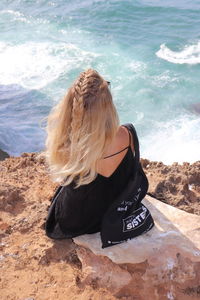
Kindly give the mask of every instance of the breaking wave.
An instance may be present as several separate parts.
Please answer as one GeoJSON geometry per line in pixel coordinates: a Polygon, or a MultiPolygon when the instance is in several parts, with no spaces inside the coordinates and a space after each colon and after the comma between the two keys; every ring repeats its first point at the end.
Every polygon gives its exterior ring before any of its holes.
{"type": "Polygon", "coordinates": [[[196,64],[200,63],[200,42],[197,42],[199,43],[193,45],[185,46],[183,50],[179,52],[176,52],[169,49],[165,44],[161,44],[160,47],[160,48],[156,53],[157,56],[172,63],[179,64],[196,64]]]}
{"type": "Polygon", "coordinates": [[[62,43],[40,42],[41,43],[33,42],[28,42],[18,45],[14,45],[3,42],[0,42],[0,63],[1,67],[0,74],[0,80],[1,84],[18,84],[25,88],[32,89],[40,89],[56,79],[64,72],[68,72],[76,68],[91,64],[98,54],[85,51],[70,43],[62,43]]]}

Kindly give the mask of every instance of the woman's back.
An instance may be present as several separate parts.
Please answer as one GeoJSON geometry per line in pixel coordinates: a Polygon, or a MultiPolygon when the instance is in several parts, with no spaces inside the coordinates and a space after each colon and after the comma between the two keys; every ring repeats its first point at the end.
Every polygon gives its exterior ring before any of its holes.
{"type": "Polygon", "coordinates": [[[97,173],[103,175],[104,177],[108,177],[114,172],[117,167],[121,162],[125,156],[128,150],[129,145],[134,153],[133,141],[130,133],[127,128],[123,127],[125,126],[120,126],[117,132],[116,136],[114,140],[104,152],[103,157],[103,159],[100,159],[97,164],[97,173]]]}
{"type": "Polygon", "coordinates": [[[134,157],[132,149],[131,135],[125,127],[120,129],[119,135],[115,138],[117,139],[110,148],[106,154],[108,154],[110,149],[114,151],[114,145],[120,146],[120,140],[124,142],[120,148],[115,148],[116,152],[107,156],[99,165],[97,177],[91,183],[75,188],[75,184],[73,182],[69,185],[65,187],[65,198],[57,203],[56,210],[57,222],[58,222],[62,232],[64,232],[66,237],[72,237],[87,233],[92,233],[100,231],[102,218],[111,203],[113,203],[119,194],[123,192],[131,175],[133,174],[134,168],[134,157]],[[115,160],[109,164],[108,160],[115,158],[115,160]],[[106,168],[107,162],[110,168],[106,168]],[[119,162],[118,156],[120,156],[120,160],[119,162]],[[100,169],[102,173],[98,173],[100,169]],[[125,143],[126,147],[123,147],[125,143]],[[115,168],[113,171],[113,165],[115,168]]]}

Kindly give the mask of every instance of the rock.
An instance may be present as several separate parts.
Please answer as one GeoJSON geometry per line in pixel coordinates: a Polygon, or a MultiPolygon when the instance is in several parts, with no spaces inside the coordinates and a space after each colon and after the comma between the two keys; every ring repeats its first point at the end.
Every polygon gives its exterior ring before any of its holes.
{"type": "MultiPolygon", "coordinates": [[[[149,182],[149,194],[158,199],[166,203],[177,207],[190,213],[194,213],[200,215],[200,160],[192,164],[184,163],[181,165],[177,163],[172,164],[171,166],[167,166],[161,163],[155,162],[143,163],[143,168],[147,175],[149,182]]],[[[147,160],[141,160],[142,162],[147,160]]]]}
{"type": "Polygon", "coordinates": [[[43,254],[39,262],[39,263],[43,265],[48,264],[51,262],[65,261],[67,262],[74,263],[75,265],[75,258],[71,256],[74,254],[73,251],[75,247],[74,242],[73,244],[71,240],[63,240],[59,241],[59,240],[53,243],[55,244],[51,247],[47,248],[44,249],[43,254]]]}
{"type": "Polygon", "coordinates": [[[0,149],[0,161],[5,159],[8,158],[9,158],[9,154],[6,152],[0,149]]]}
{"type": "Polygon", "coordinates": [[[200,216],[191,214],[170,206],[155,199],[147,196],[143,202],[150,210],[155,221],[155,226],[147,233],[122,244],[103,249],[101,247],[100,233],[85,235],[74,238],[74,242],[85,249],[80,248],[77,252],[78,256],[82,263],[83,278],[82,283],[86,282],[92,284],[92,280],[95,281],[97,286],[106,288],[113,291],[115,296],[121,297],[138,296],[130,299],[143,299],[154,300],[167,299],[194,300],[199,299],[200,292],[200,216]]]}
{"type": "Polygon", "coordinates": [[[1,181],[0,183],[0,210],[12,213],[12,214],[16,214],[20,213],[23,209],[24,198],[23,197],[20,189],[12,185],[8,184],[1,184],[1,181]]]}
{"type": "Polygon", "coordinates": [[[82,265],[82,278],[81,286],[90,285],[94,288],[105,288],[111,291],[115,291],[115,293],[119,291],[130,282],[132,278],[130,273],[126,270],[122,269],[118,264],[114,264],[108,257],[104,256],[97,256],[87,249],[81,247],[76,250],[77,253],[82,265]]]}

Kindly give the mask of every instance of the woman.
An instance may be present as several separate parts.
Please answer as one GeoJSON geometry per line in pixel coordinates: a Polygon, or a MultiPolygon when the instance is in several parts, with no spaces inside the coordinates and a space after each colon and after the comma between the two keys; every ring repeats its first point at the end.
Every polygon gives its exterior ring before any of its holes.
{"type": "MultiPolygon", "coordinates": [[[[130,132],[126,126],[120,126],[118,116],[113,103],[109,87],[109,82],[105,81],[95,70],[89,69],[81,74],[72,86],[71,86],[63,100],[53,109],[48,118],[46,149],[47,159],[51,173],[56,181],[60,182],[65,186],[62,192],[62,199],[56,202],[50,212],[46,228],[47,235],[53,238],[71,238],[86,233],[92,233],[100,231],[103,216],[109,207],[124,190],[129,180],[133,174],[135,161],[134,154],[133,138],[130,132]]],[[[58,189],[57,194],[61,191],[58,189]]]]}

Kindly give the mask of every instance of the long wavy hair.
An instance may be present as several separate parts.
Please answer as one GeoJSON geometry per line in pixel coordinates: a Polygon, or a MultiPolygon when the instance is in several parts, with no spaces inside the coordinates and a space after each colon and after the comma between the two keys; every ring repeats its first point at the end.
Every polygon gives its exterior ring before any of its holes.
{"type": "Polygon", "coordinates": [[[101,159],[106,148],[113,140],[119,127],[119,121],[118,117],[107,82],[94,69],[89,69],[80,74],[78,78],[70,88],[64,97],[51,111],[48,117],[46,131],[47,129],[46,149],[45,154],[50,172],[53,178],[56,182],[62,182],[62,185],[67,185],[74,181],[77,187],[91,182],[96,178],[97,174],[96,170],[97,166],[97,161],[101,159]]]}

